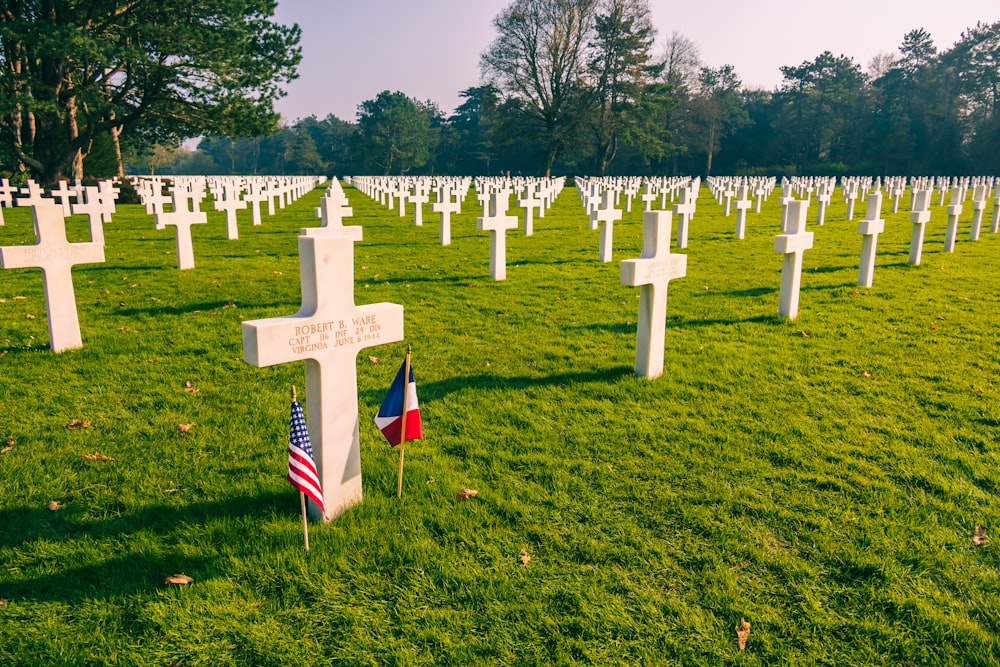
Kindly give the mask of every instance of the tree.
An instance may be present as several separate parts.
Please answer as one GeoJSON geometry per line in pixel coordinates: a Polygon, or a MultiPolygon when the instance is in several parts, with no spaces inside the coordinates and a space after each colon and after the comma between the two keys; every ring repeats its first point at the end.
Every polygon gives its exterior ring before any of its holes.
{"type": "Polygon", "coordinates": [[[272,22],[274,0],[160,0],[152,3],[139,0],[19,0],[4,3],[0,18],[0,142],[7,146],[17,166],[43,182],[56,181],[70,166],[80,176],[83,158],[98,135],[137,132],[161,141],[212,132],[234,137],[273,131],[277,120],[272,103],[281,95],[280,84],[293,78],[300,58],[298,26],[283,26],[272,22]]]}
{"type": "Polygon", "coordinates": [[[804,62],[799,66],[784,66],[780,68],[784,78],[779,98],[783,105],[779,121],[789,143],[790,157],[800,171],[805,166],[825,162],[848,161],[852,151],[860,147],[859,121],[865,77],[860,68],[853,60],[842,55],[838,57],[827,51],[822,53],[811,62],[804,62]]]}
{"type": "Polygon", "coordinates": [[[730,135],[733,131],[749,122],[746,110],[742,106],[740,91],[742,83],[731,65],[724,65],[718,68],[702,68],[698,80],[698,90],[695,100],[695,122],[700,131],[700,142],[706,154],[706,176],[711,175],[714,154],[719,150],[722,139],[730,135]]]}
{"type": "Polygon", "coordinates": [[[406,174],[412,169],[425,165],[430,160],[432,145],[430,113],[426,105],[415,101],[399,91],[391,93],[387,90],[382,92],[374,99],[364,101],[358,106],[357,119],[358,128],[356,148],[358,155],[383,170],[384,175],[392,173],[406,174]]]}
{"type": "Polygon", "coordinates": [[[594,102],[591,125],[594,133],[598,175],[602,177],[617,154],[621,136],[628,126],[636,121],[637,106],[648,83],[663,67],[650,64],[650,51],[655,33],[650,17],[650,9],[647,0],[603,0],[595,17],[594,37],[590,44],[589,72],[592,81],[594,102]]]}
{"type": "Polygon", "coordinates": [[[524,140],[536,143],[543,157],[545,175],[550,177],[557,155],[579,144],[578,129],[584,117],[586,95],[582,83],[586,68],[585,46],[593,24],[596,0],[515,0],[492,21],[499,36],[481,56],[481,69],[485,80],[499,89],[502,94],[517,100],[518,104],[509,107],[518,109],[522,115],[521,125],[524,140]]]}

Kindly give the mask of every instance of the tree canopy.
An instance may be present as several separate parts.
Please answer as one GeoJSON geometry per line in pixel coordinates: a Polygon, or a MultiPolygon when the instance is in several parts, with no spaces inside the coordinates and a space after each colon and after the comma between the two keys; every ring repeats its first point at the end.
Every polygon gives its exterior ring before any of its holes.
{"type": "Polygon", "coordinates": [[[83,160],[99,136],[108,134],[117,142],[121,135],[138,134],[148,143],[212,132],[233,137],[267,134],[278,128],[273,103],[282,93],[281,84],[293,78],[300,58],[298,26],[284,26],[273,22],[274,0],[158,0],[152,3],[141,0],[9,0],[0,11],[0,137],[3,149],[0,159],[9,169],[26,170],[43,182],[54,182],[70,168],[75,176],[83,176],[83,160]]]}

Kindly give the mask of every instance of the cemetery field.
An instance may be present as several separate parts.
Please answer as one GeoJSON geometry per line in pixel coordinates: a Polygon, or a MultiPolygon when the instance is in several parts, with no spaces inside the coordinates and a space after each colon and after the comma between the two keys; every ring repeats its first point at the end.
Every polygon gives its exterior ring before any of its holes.
{"type": "MultiPolygon", "coordinates": [[[[1000,238],[985,228],[981,241],[968,241],[971,206],[962,217],[955,253],[944,253],[945,213],[935,195],[921,267],[907,265],[911,227],[907,205],[894,215],[884,203],[873,288],[857,288],[863,204],[849,223],[839,188],[820,228],[808,214],[815,247],[805,252],[799,317],[793,323],[776,317],[782,257],[774,252],[779,191],[748,217],[746,240],[734,240],[734,222],[702,187],[686,250],[688,275],[669,286],[664,376],[652,381],[633,375],[639,289],[619,285],[619,261],[641,255],[641,201],[614,228],[614,262],[598,263],[598,237],[570,186],[527,236],[516,230],[507,234],[507,281],[489,279],[489,236],[474,229],[479,207],[471,194],[452,225],[452,245],[438,245],[438,216],[425,207],[422,227],[344,186],[365,239],[355,246],[355,303],[392,302],[404,305],[406,341],[362,350],[357,361],[364,502],[327,525],[310,525],[310,552],[303,549],[298,493],[286,482],[290,386],[295,384],[308,413],[302,362],[258,369],[243,362],[240,321],[294,314],[301,306],[296,238],[299,228],[317,225],[318,189],[254,228],[240,210],[240,240],[227,240],[221,211],[193,230],[196,269],[178,271],[172,230],[157,231],[141,206],[121,206],[106,230],[106,261],[73,270],[84,348],[50,353],[40,270],[0,269],[0,664],[23,665],[720,665],[1000,665],[1000,290],[1000,238]],[[410,343],[425,440],[407,443],[402,501],[395,498],[398,458],[371,421],[410,343]],[[166,585],[164,578],[180,572],[194,578],[189,586],[166,585]],[[751,624],[745,651],[738,648],[736,625],[751,624]],[[998,541],[973,544],[977,525],[998,541]]],[[[0,246],[33,243],[30,211],[5,208],[0,246]]],[[[87,239],[86,218],[74,215],[67,224],[70,241],[87,239]]]]}

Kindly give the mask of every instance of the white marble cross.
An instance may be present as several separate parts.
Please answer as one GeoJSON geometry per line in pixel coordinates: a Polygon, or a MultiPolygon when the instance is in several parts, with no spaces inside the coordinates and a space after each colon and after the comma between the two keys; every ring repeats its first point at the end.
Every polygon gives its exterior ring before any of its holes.
{"type": "Polygon", "coordinates": [[[431,204],[431,211],[440,214],[440,244],[443,246],[450,245],[451,241],[451,221],[450,217],[452,213],[460,213],[461,205],[458,200],[452,201],[451,194],[451,190],[449,186],[445,185],[441,187],[436,203],[431,204]]]}
{"type": "Polygon", "coordinates": [[[168,225],[175,226],[177,268],[182,270],[194,268],[195,264],[191,231],[191,226],[195,224],[207,224],[207,217],[204,212],[188,210],[187,203],[191,198],[182,187],[174,186],[172,212],[159,214],[154,217],[156,229],[163,229],[168,225]]]}
{"type": "Polygon", "coordinates": [[[814,233],[806,231],[806,219],[809,201],[790,200],[785,202],[785,233],[776,236],[774,247],[775,252],[784,254],[783,261],[778,313],[779,317],[795,320],[797,316],[801,286],[802,261],[804,251],[813,248],[814,233]]]}
{"type": "Polygon", "coordinates": [[[867,203],[866,218],[859,223],[858,232],[862,237],[862,247],[858,278],[858,285],[871,288],[873,281],[878,237],[885,229],[885,220],[879,218],[881,210],[883,195],[881,191],[876,191],[867,196],[867,203]]]}
{"type": "Polygon", "coordinates": [[[959,224],[959,218],[963,211],[962,196],[962,187],[954,187],[951,191],[951,196],[949,204],[946,209],[947,215],[947,221],[944,252],[954,252],[959,224]]]}
{"type": "Polygon", "coordinates": [[[120,194],[120,188],[114,186],[114,183],[110,180],[103,180],[98,182],[98,198],[102,207],[102,222],[109,223],[112,221],[112,217],[116,209],[116,202],[120,194]]]}
{"type": "Polygon", "coordinates": [[[477,230],[490,232],[490,277],[496,280],[506,280],[506,230],[518,228],[518,217],[505,215],[509,196],[505,190],[501,192],[492,194],[489,207],[492,214],[488,217],[477,217],[477,230]]]}
{"type": "Polygon", "coordinates": [[[251,179],[248,184],[248,192],[243,196],[243,200],[247,203],[251,212],[251,217],[252,225],[257,226],[261,225],[261,213],[259,204],[268,198],[264,184],[256,179],[251,179]]]}
{"type": "Polygon", "coordinates": [[[737,217],[735,233],[735,237],[741,240],[745,238],[747,213],[752,204],[748,196],[747,186],[744,185],[739,187],[738,196],[735,203],[737,211],[737,217]]]}
{"type": "Polygon", "coordinates": [[[932,193],[929,189],[916,192],[910,218],[913,225],[908,261],[912,266],[920,265],[922,256],[922,246],[925,234],[926,224],[930,219],[931,214],[929,208],[932,193]]]}
{"type": "Polygon", "coordinates": [[[640,286],[640,295],[635,362],[635,375],[651,378],[659,377],[663,371],[668,282],[673,279],[684,277],[686,272],[687,255],[670,253],[671,221],[672,215],[670,211],[658,210],[643,213],[643,249],[640,258],[621,261],[620,269],[620,282],[626,286],[640,286]]]}
{"type": "Polygon", "coordinates": [[[242,322],[244,360],[252,365],[262,367],[305,360],[307,410],[307,425],[311,441],[316,447],[316,460],[327,514],[324,518],[310,500],[309,509],[311,518],[329,520],[363,499],[362,489],[356,357],[363,348],[403,340],[403,305],[380,303],[357,306],[354,301],[354,241],[346,236],[300,237],[299,247],[302,306],[295,315],[242,322]]]}
{"type": "Polygon", "coordinates": [[[59,202],[63,210],[63,214],[68,217],[73,213],[70,198],[76,198],[77,192],[68,187],[68,181],[64,179],[59,181],[58,187],[50,190],[50,195],[59,202]]]}
{"type": "Polygon", "coordinates": [[[417,186],[412,194],[410,194],[408,198],[409,202],[414,204],[414,226],[423,226],[423,205],[429,201],[429,195],[419,186],[417,186]]]}
{"type": "Polygon", "coordinates": [[[695,201],[697,194],[688,187],[682,187],[680,193],[681,198],[680,203],[673,206],[673,212],[678,216],[677,225],[677,246],[682,249],[687,248],[689,223],[695,212],[695,201]]]}
{"type": "Polygon", "coordinates": [[[69,243],[66,237],[65,222],[60,205],[53,200],[45,200],[31,208],[37,241],[34,245],[0,247],[0,269],[37,267],[42,269],[51,349],[55,352],[82,347],[82,342],[71,271],[75,264],[100,263],[105,261],[103,244],[94,243],[69,243]]]}
{"type": "Polygon", "coordinates": [[[343,222],[343,216],[353,216],[353,208],[342,205],[347,202],[344,197],[330,196],[323,196],[320,201],[320,207],[315,208],[315,214],[322,219],[321,227],[303,229],[302,233],[307,236],[317,237],[331,235],[346,235],[356,242],[363,239],[363,228],[357,225],[345,226],[343,222]]]}
{"type": "Polygon", "coordinates": [[[603,192],[601,205],[593,214],[600,230],[599,251],[599,262],[606,263],[612,261],[613,242],[613,225],[615,221],[622,219],[622,211],[614,208],[613,195],[613,190],[608,189],[603,192]]]}
{"type": "Polygon", "coordinates": [[[103,221],[103,213],[104,207],[97,187],[93,186],[88,186],[84,188],[84,201],[72,204],[72,213],[87,215],[90,233],[91,242],[94,243],[104,244],[103,221]]]}
{"type": "Polygon", "coordinates": [[[999,186],[996,192],[997,196],[993,199],[993,209],[991,223],[991,233],[996,233],[1000,232],[1000,188],[999,186]]]}
{"type": "Polygon", "coordinates": [[[972,203],[973,213],[970,236],[971,241],[979,241],[983,218],[987,203],[986,194],[986,185],[979,185],[974,190],[972,203]]]}
{"type": "Polygon", "coordinates": [[[227,237],[230,240],[238,239],[238,224],[237,211],[243,209],[247,208],[247,204],[241,197],[240,188],[234,184],[228,183],[224,183],[220,191],[220,195],[214,199],[213,204],[214,210],[224,210],[226,215],[227,237]]]}
{"type": "Polygon", "coordinates": [[[26,187],[21,189],[20,193],[27,196],[17,198],[16,201],[17,206],[23,207],[39,205],[47,205],[55,203],[55,200],[44,196],[44,193],[35,181],[29,179],[26,184],[26,187]]]}
{"type": "Polygon", "coordinates": [[[817,188],[817,204],[818,210],[816,222],[818,226],[823,226],[825,221],[825,215],[826,209],[831,200],[831,193],[827,188],[827,184],[823,183],[817,188]]]}
{"type": "Polygon", "coordinates": [[[529,184],[525,189],[525,193],[523,197],[517,200],[517,205],[524,209],[525,221],[524,232],[527,237],[533,235],[533,216],[535,208],[541,208],[542,200],[535,197],[534,187],[529,184]]]}

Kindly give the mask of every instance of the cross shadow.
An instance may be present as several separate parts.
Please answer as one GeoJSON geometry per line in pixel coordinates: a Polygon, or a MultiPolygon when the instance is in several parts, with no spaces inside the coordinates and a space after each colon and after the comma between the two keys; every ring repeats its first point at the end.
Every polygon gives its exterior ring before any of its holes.
{"type": "MultiPolygon", "coordinates": [[[[634,373],[632,366],[615,366],[608,368],[585,372],[573,372],[535,377],[523,376],[515,377],[487,374],[455,377],[433,382],[420,382],[419,387],[421,402],[440,399],[453,392],[473,388],[485,388],[519,390],[531,387],[546,386],[561,386],[612,381],[634,373]]],[[[384,388],[358,392],[364,400],[378,404],[384,396],[384,388]]]]}
{"type": "MultiPolygon", "coordinates": [[[[181,526],[221,519],[236,519],[244,517],[260,517],[270,514],[295,515],[297,505],[295,495],[272,493],[238,497],[216,502],[205,502],[174,506],[161,505],[106,519],[89,521],[72,518],[72,508],[52,512],[44,508],[22,507],[0,510],[0,548],[17,548],[37,540],[60,542],[84,535],[95,540],[121,540],[127,544],[129,535],[143,531],[167,534],[181,526]]],[[[162,590],[164,577],[182,572],[200,581],[211,579],[216,570],[212,559],[182,554],[179,546],[177,552],[133,553],[78,567],[64,567],[53,573],[19,580],[10,576],[0,587],[0,597],[17,600],[78,602],[162,590]]]]}

